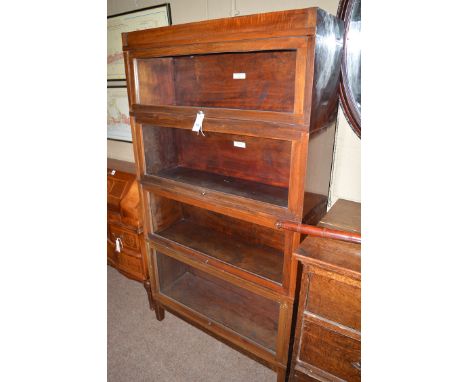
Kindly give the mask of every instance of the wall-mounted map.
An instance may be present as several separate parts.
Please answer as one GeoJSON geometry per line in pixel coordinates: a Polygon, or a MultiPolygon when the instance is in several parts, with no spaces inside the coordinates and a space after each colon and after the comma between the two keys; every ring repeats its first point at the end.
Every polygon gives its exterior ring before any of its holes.
{"type": "Polygon", "coordinates": [[[154,7],[150,7],[135,11],[120,14],[113,16],[109,16],[107,20],[107,80],[121,80],[125,79],[125,70],[122,49],[122,44],[121,33],[152,28],[171,25],[170,7],[168,3],[154,7]]]}
{"type": "Polygon", "coordinates": [[[129,108],[126,88],[118,87],[107,88],[107,138],[116,140],[132,142],[132,137],[130,123],[129,108]]]}

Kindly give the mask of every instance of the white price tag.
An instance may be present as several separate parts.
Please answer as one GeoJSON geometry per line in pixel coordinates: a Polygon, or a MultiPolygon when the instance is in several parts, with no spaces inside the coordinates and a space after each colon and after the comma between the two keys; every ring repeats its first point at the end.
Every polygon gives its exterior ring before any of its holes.
{"type": "MultiPolygon", "coordinates": [[[[197,114],[192,130],[198,133],[198,132],[202,131],[202,125],[204,117],[204,113],[201,111],[200,110],[197,114]]],[[[203,135],[203,132],[202,133],[203,135]]]]}
{"type": "Polygon", "coordinates": [[[245,148],[246,148],[246,143],[241,141],[234,141],[234,147],[245,148]]]}
{"type": "Polygon", "coordinates": [[[246,79],[246,73],[233,73],[233,79],[246,79]]]}

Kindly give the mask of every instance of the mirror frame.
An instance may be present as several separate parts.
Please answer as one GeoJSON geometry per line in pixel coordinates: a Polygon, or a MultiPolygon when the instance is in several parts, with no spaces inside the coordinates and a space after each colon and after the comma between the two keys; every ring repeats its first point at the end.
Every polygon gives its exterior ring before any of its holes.
{"type": "Polygon", "coordinates": [[[356,0],[340,0],[339,6],[337,12],[337,17],[344,21],[344,28],[345,28],[343,56],[341,66],[341,77],[339,87],[339,97],[341,106],[345,116],[352,129],[360,139],[361,137],[361,114],[355,102],[348,85],[347,76],[346,53],[347,55],[346,43],[347,35],[350,23],[351,11],[356,0]]]}

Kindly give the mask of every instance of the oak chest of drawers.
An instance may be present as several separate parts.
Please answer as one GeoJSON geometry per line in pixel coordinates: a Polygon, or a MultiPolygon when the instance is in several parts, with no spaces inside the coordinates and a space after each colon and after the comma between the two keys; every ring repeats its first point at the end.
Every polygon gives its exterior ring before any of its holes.
{"type": "MultiPolygon", "coordinates": [[[[360,245],[331,239],[308,237],[294,253],[295,258],[302,264],[302,276],[294,345],[290,376],[290,381],[360,381],[361,293],[360,245]]],[[[360,204],[343,200],[339,200],[322,220],[318,226],[328,228],[360,233],[360,204]]]]}

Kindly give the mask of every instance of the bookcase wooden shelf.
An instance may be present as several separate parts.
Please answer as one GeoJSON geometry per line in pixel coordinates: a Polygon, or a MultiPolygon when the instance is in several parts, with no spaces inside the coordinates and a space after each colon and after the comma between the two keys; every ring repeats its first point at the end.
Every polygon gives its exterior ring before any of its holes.
{"type": "Polygon", "coordinates": [[[158,254],[157,259],[160,278],[160,291],[164,295],[211,320],[212,320],[239,334],[251,342],[274,352],[276,345],[276,339],[278,327],[279,304],[274,301],[262,297],[217,278],[164,255],[158,254]]]}
{"type": "Polygon", "coordinates": [[[341,21],[317,8],[304,9],[216,20],[131,32],[123,35],[123,42],[134,149],[144,213],[144,227],[149,256],[149,272],[157,319],[162,320],[165,309],[275,370],[281,382],[286,378],[295,292],[297,267],[291,253],[301,242],[300,234],[279,230],[276,225],[277,220],[316,223],[326,211],[337,106],[337,93],[343,29],[341,21]],[[304,190],[306,172],[320,179],[321,185],[313,181],[310,193],[304,190]],[[191,131],[198,112],[205,114],[201,132],[191,131]],[[309,150],[314,147],[313,160],[308,162],[309,150]]]}
{"type": "Polygon", "coordinates": [[[234,218],[190,205],[176,202],[170,199],[160,198],[151,195],[152,231],[149,238],[164,245],[168,245],[193,256],[201,255],[216,260],[213,264],[221,263],[241,270],[241,272],[231,271],[238,274],[242,277],[244,272],[281,284],[282,278],[284,258],[283,254],[285,238],[283,232],[234,218]],[[170,211],[171,216],[164,216],[165,211],[170,211]]]}
{"type": "Polygon", "coordinates": [[[291,149],[291,141],[220,133],[208,132],[204,135],[198,135],[188,130],[142,125],[146,175],[200,187],[217,192],[248,198],[282,207],[287,207],[288,201],[288,188],[290,173],[291,149]],[[235,142],[243,147],[235,147],[235,142]]]}

